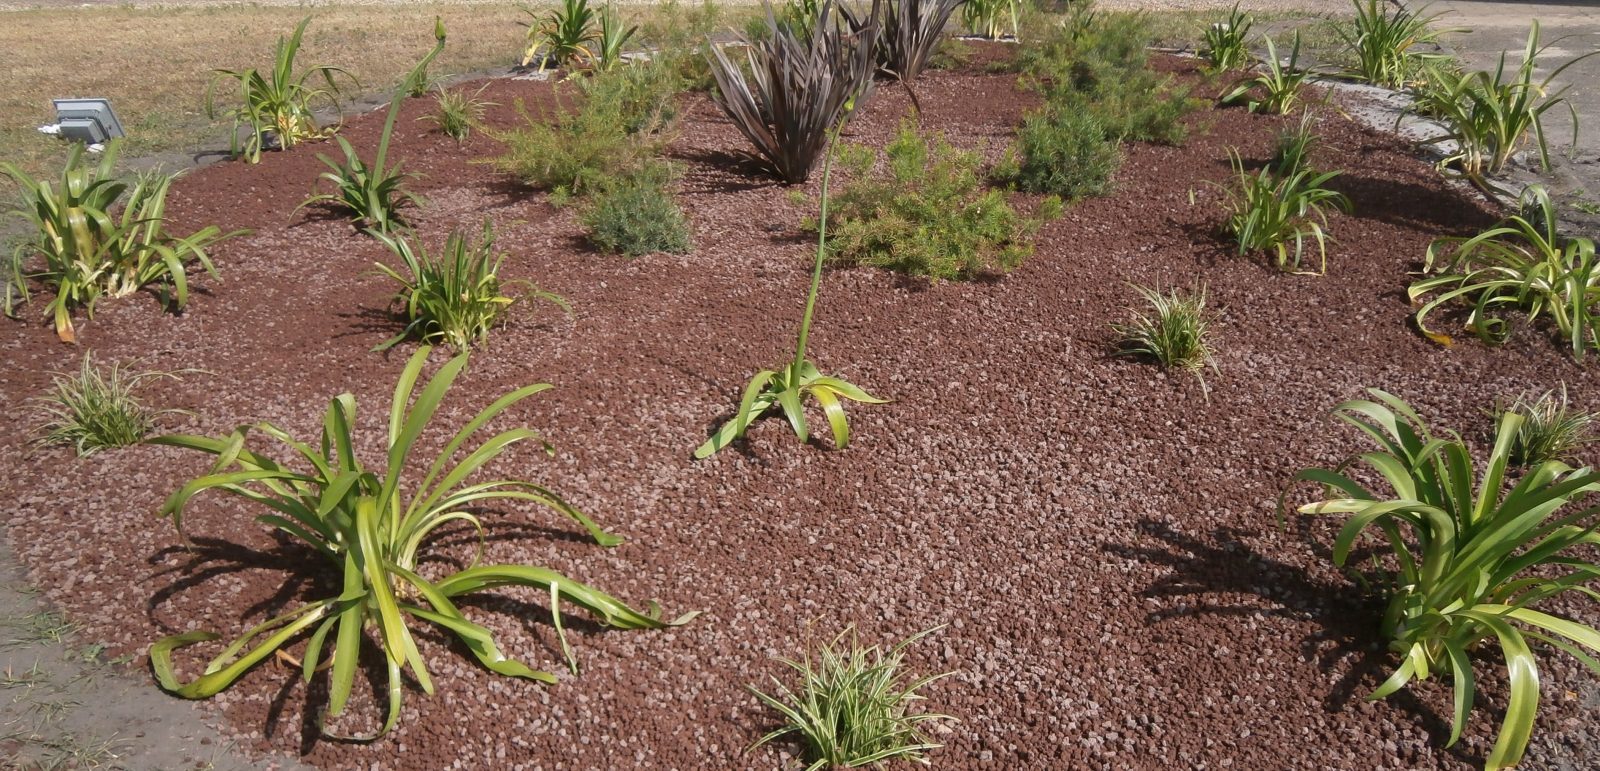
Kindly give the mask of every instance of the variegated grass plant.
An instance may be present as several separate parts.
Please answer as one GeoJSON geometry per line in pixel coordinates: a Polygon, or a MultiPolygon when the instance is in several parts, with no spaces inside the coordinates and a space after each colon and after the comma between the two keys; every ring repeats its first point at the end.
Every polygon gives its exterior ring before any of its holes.
{"type": "Polygon", "coordinates": [[[137,444],[153,431],[160,415],[180,411],[151,409],[141,402],[138,392],[148,382],[163,378],[178,378],[179,372],[138,372],[126,364],[101,365],[94,360],[92,352],[86,352],[77,372],[58,372],[53,374],[50,391],[35,401],[43,418],[38,441],[42,444],[71,446],[81,458],[103,450],[137,444]]]}
{"type": "Polygon", "coordinates": [[[931,741],[921,730],[922,723],[956,720],[949,715],[910,711],[915,703],[925,698],[918,691],[951,673],[923,677],[908,681],[903,670],[908,647],[935,631],[938,627],[916,634],[883,653],[877,646],[862,646],[852,628],[820,646],[815,655],[808,651],[801,660],[779,659],[801,677],[796,690],[774,677],[772,695],[752,686],[751,690],[761,702],[784,716],[784,726],[760,738],[751,749],[793,734],[800,740],[810,761],[806,771],[873,766],[896,759],[927,764],[926,753],[943,745],[931,741]]]}
{"type": "Polygon", "coordinates": [[[215,489],[269,509],[256,520],[301,541],[333,564],[344,576],[339,594],[312,601],[252,627],[214,656],[195,680],[180,680],[173,661],[174,650],[220,639],[213,631],[194,631],[162,638],[150,648],[151,664],[163,689],[187,699],[207,698],[228,687],[257,664],[309,633],[300,662],[307,682],[326,666],[330,671],[327,717],[342,715],[355,683],[362,646],[375,642],[386,666],[387,717],[373,739],[391,730],[400,717],[406,673],[430,695],[435,685],[410,627],[419,621],[456,638],[486,669],[505,675],[554,684],[556,675],[533,669],[500,651],[489,629],[468,619],[454,602],[463,595],[509,586],[530,587],[548,596],[557,634],[574,674],[577,668],[560,621],[562,600],[585,609],[609,626],[625,629],[658,628],[687,622],[695,613],[664,622],[653,604],[644,613],[603,592],[540,566],[476,564],[443,575],[424,567],[418,557],[446,525],[459,522],[483,533],[479,507],[491,502],[530,503],[577,522],[602,547],[621,542],[544,485],[514,480],[477,481],[477,473],[516,443],[540,440],[530,428],[513,428],[497,434],[457,461],[457,456],[480,429],[513,406],[551,386],[538,384],[520,388],[494,401],[461,427],[417,481],[414,475],[416,443],[468,361],[466,354],[453,358],[417,389],[430,349],[424,346],[411,357],[398,380],[389,416],[386,454],[382,466],[366,468],[356,442],[357,403],[349,392],[333,399],[325,414],[319,442],[307,444],[268,422],[239,428],[227,436],[168,435],[148,440],[217,456],[212,470],[177,489],[161,509],[181,531],[183,514],[194,496],[215,489]],[[280,462],[246,447],[251,431],[284,444],[299,462],[280,462]]]}
{"type": "Polygon", "coordinates": [[[1559,390],[1548,390],[1536,395],[1524,394],[1517,396],[1508,407],[1500,407],[1497,403],[1496,415],[1511,412],[1521,416],[1522,422],[1511,446],[1511,461],[1515,466],[1526,467],[1552,460],[1566,462],[1583,446],[1597,441],[1595,430],[1600,421],[1600,415],[1574,407],[1569,400],[1567,389],[1564,382],[1559,390]]]}

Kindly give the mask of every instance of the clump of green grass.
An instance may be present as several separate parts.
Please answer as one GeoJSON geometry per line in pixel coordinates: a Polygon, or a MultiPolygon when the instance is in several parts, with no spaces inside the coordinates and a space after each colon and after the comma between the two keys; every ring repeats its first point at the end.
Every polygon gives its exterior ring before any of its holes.
{"type": "Polygon", "coordinates": [[[1314,242],[1320,261],[1320,268],[1312,273],[1320,275],[1326,272],[1326,208],[1349,211],[1351,204],[1346,196],[1325,186],[1340,172],[1320,172],[1307,168],[1280,177],[1270,166],[1250,174],[1238,153],[1230,153],[1239,186],[1229,190],[1226,202],[1228,218],[1223,228],[1235,242],[1241,256],[1262,252],[1272,253],[1279,269],[1302,272],[1301,265],[1308,241],[1314,242]]]}
{"type": "Polygon", "coordinates": [[[1527,394],[1520,395],[1507,407],[1497,407],[1496,413],[1501,414],[1508,412],[1521,416],[1522,421],[1514,437],[1510,450],[1510,458],[1513,465],[1527,467],[1550,461],[1566,461],[1582,446],[1596,441],[1595,428],[1600,416],[1570,405],[1565,384],[1559,390],[1549,390],[1535,396],[1527,394]]]}
{"type": "Polygon", "coordinates": [[[1211,71],[1220,72],[1238,69],[1249,63],[1252,57],[1248,47],[1248,35],[1254,21],[1250,14],[1241,10],[1237,2],[1224,20],[1211,24],[1203,33],[1203,42],[1199,52],[1211,71]]]}
{"type": "Polygon", "coordinates": [[[1031,236],[1041,222],[1017,214],[1000,190],[981,190],[981,159],[977,154],[959,151],[937,136],[933,146],[908,122],[886,149],[888,175],[872,175],[876,155],[869,147],[850,148],[847,152],[853,180],[839,196],[830,227],[829,248],[835,260],[880,267],[939,280],[966,279],[989,273],[1007,273],[1032,253],[1031,236]]]}
{"type": "Polygon", "coordinates": [[[137,395],[144,383],[161,378],[178,378],[178,372],[137,372],[124,364],[98,365],[91,352],[86,353],[76,373],[54,373],[51,390],[36,400],[43,418],[39,440],[42,444],[71,446],[81,458],[102,450],[129,446],[140,442],[155,429],[158,417],[174,410],[158,410],[145,406],[137,395]]]}
{"type": "Polygon", "coordinates": [[[1357,14],[1348,25],[1335,25],[1334,29],[1355,62],[1350,73],[1363,80],[1390,88],[1402,87],[1415,78],[1428,63],[1448,59],[1443,53],[1427,53],[1414,50],[1417,46],[1435,44],[1442,33],[1466,31],[1461,29],[1437,30],[1430,25],[1441,14],[1426,14],[1425,9],[1414,11],[1398,5],[1391,11],[1388,3],[1381,0],[1352,0],[1357,14]]]}
{"type": "Polygon", "coordinates": [[[480,123],[488,107],[496,106],[496,103],[480,99],[482,92],[487,88],[487,84],[470,93],[458,90],[452,90],[441,87],[436,90],[437,112],[418,119],[433,122],[443,134],[455,140],[458,145],[465,143],[475,125],[480,123]]]}
{"type": "Polygon", "coordinates": [[[673,173],[669,165],[658,162],[645,165],[640,171],[609,182],[596,192],[582,217],[590,241],[602,250],[631,257],[660,252],[683,254],[691,248],[690,236],[683,212],[674,201],[669,187],[673,173]]]}
{"type": "Polygon", "coordinates": [[[1267,166],[1275,174],[1281,177],[1290,177],[1309,167],[1309,157],[1312,150],[1316,145],[1316,137],[1312,129],[1314,122],[1313,114],[1308,111],[1302,115],[1302,119],[1296,127],[1279,133],[1275,139],[1273,154],[1267,166]]]}
{"type": "Polygon", "coordinates": [[[227,112],[234,124],[232,154],[252,163],[260,162],[262,150],[273,144],[280,149],[288,149],[301,140],[323,134],[314,114],[317,104],[338,108],[339,89],[334,76],[343,76],[359,89],[359,84],[343,69],[326,65],[314,65],[295,73],[295,63],[310,16],[305,16],[288,38],[280,37],[275,48],[273,67],[264,74],[253,68],[238,70],[216,69],[206,95],[207,114],[216,117],[215,88],[218,81],[232,80],[238,84],[240,105],[227,112]],[[244,143],[239,142],[240,127],[248,129],[244,143]],[[323,86],[311,85],[319,78],[323,86]]]}
{"type": "Polygon", "coordinates": [[[1204,286],[1191,290],[1174,288],[1165,292],[1134,284],[1133,288],[1146,302],[1148,311],[1135,311],[1134,319],[1128,323],[1113,324],[1112,328],[1118,339],[1118,354],[1148,357],[1164,367],[1193,373],[1205,389],[1203,370],[1207,368],[1216,369],[1212,343],[1211,316],[1207,306],[1207,292],[1204,286]]]}
{"type": "Polygon", "coordinates": [[[1301,87],[1310,73],[1300,68],[1298,62],[1302,48],[1302,37],[1297,29],[1293,37],[1293,43],[1287,60],[1280,60],[1274,41],[1268,36],[1263,37],[1268,53],[1265,63],[1267,69],[1254,77],[1240,83],[1220,98],[1223,105],[1244,102],[1250,112],[1282,115],[1291,112],[1298,105],[1301,87]]]}
{"type": "Polygon", "coordinates": [[[483,342],[514,305],[528,297],[546,300],[570,311],[564,299],[523,282],[501,280],[499,270],[503,257],[495,254],[492,224],[485,220],[481,237],[473,244],[460,231],[451,232],[440,251],[431,255],[425,248],[414,247],[406,236],[372,233],[400,259],[407,273],[378,262],[378,271],[402,284],[395,298],[409,323],[400,334],[374,348],[381,351],[412,337],[430,345],[439,341],[460,352],[483,342]],[[522,294],[507,294],[511,286],[522,285],[522,294]]]}
{"type": "Polygon", "coordinates": [[[907,647],[938,629],[934,628],[914,635],[884,653],[876,646],[862,646],[852,628],[798,660],[780,659],[801,677],[796,690],[773,677],[774,695],[750,687],[760,701],[783,715],[785,725],[759,739],[751,749],[786,736],[796,735],[805,748],[809,771],[863,767],[897,759],[926,763],[926,753],[943,745],[930,741],[921,731],[922,723],[956,719],[944,714],[911,712],[911,706],[925,698],[918,691],[951,673],[916,678],[909,681],[903,671],[907,647]]]}

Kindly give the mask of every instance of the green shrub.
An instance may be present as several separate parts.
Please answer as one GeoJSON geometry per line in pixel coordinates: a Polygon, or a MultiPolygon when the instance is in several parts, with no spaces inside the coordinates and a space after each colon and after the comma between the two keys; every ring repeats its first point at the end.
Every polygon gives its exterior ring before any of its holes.
{"type": "MultiPolygon", "coordinates": [[[[654,133],[644,130],[629,132],[630,124],[641,127],[657,121],[655,109],[648,101],[629,101],[624,88],[602,85],[590,87],[599,90],[599,97],[587,100],[578,110],[563,110],[558,106],[550,120],[530,115],[519,100],[517,109],[527,123],[523,128],[495,135],[506,147],[506,153],[492,161],[501,170],[515,175],[530,185],[551,191],[558,200],[574,195],[581,195],[609,179],[631,173],[656,152],[659,141],[654,133]]],[[[624,77],[628,67],[600,78],[624,77]]]]}
{"type": "Polygon", "coordinates": [[[222,691],[262,661],[309,632],[301,665],[305,680],[329,669],[327,718],[342,715],[354,685],[363,647],[375,642],[387,669],[387,716],[377,735],[385,734],[398,722],[407,675],[429,694],[434,686],[411,629],[414,622],[435,626],[494,673],[555,684],[556,675],[531,668],[501,652],[490,630],[469,620],[454,600],[465,595],[506,586],[525,586],[545,593],[570,670],[577,674],[559,614],[562,600],[581,606],[612,628],[646,629],[686,623],[694,614],[663,622],[654,604],[643,613],[600,591],[545,568],[526,565],[473,565],[454,571],[436,559],[422,575],[423,550],[446,525],[459,522],[482,535],[480,516],[484,502],[530,503],[577,522],[602,547],[621,542],[545,486],[520,480],[480,480],[478,472],[514,444],[539,438],[527,427],[505,430],[453,461],[478,431],[510,407],[550,387],[545,383],[521,388],[500,398],[463,425],[407,492],[401,478],[417,474],[415,444],[468,361],[465,353],[449,361],[417,389],[431,349],[423,347],[410,358],[400,377],[389,413],[387,442],[379,448],[360,448],[356,398],[347,392],[333,399],[324,416],[320,441],[300,442],[269,422],[254,426],[257,433],[281,442],[300,462],[280,462],[245,448],[250,425],[221,438],[171,434],[149,440],[218,457],[215,468],[178,489],[161,509],[181,532],[183,511],[195,495],[215,489],[272,510],[257,520],[306,545],[343,576],[342,586],[317,599],[253,627],[210,661],[196,680],[180,682],[171,659],[175,649],[220,639],[214,632],[192,631],[163,638],[150,647],[151,664],[162,689],[187,699],[203,699],[222,691]],[[378,467],[365,468],[362,458],[383,458],[378,467]]]}
{"type": "Polygon", "coordinates": [[[464,91],[441,88],[437,90],[437,112],[418,119],[432,121],[441,132],[455,140],[458,145],[465,142],[474,126],[480,123],[487,108],[496,104],[479,98],[483,91],[487,88],[486,84],[470,94],[464,91]]]}
{"type": "Polygon", "coordinates": [[[1210,321],[1205,287],[1185,292],[1175,288],[1165,293],[1137,285],[1133,289],[1147,302],[1149,313],[1138,311],[1131,323],[1111,325],[1118,338],[1119,354],[1149,357],[1164,367],[1178,369],[1194,374],[1205,389],[1205,383],[1202,372],[1206,367],[1216,368],[1211,342],[1210,321]]]}
{"type": "MultiPolygon", "coordinates": [[[[668,0],[656,6],[640,29],[639,36],[645,45],[653,50],[650,62],[663,67],[674,75],[681,88],[696,91],[710,91],[715,85],[707,57],[701,54],[711,35],[723,27],[724,9],[712,0],[704,0],[696,7],[687,7],[679,0],[668,0]]],[[[756,21],[757,17],[751,16],[750,21],[756,21]]]]}
{"type": "Polygon", "coordinates": [[[1536,396],[1520,395],[1507,408],[1497,408],[1496,415],[1511,411],[1523,420],[1509,449],[1512,464],[1521,467],[1532,466],[1549,461],[1565,461],[1582,446],[1596,441],[1595,427],[1600,421],[1600,415],[1575,408],[1570,404],[1565,385],[1558,391],[1546,391],[1536,396]]]}
{"type": "Polygon", "coordinates": [[[1149,68],[1146,47],[1151,35],[1147,19],[1141,14],[1112,13],[1107,15],[1081,10],[1072,18],[1085,18],[1081,28],[1065,25],[1039,45],[1022,47],[1022,83],[1044,95],[1048,107],[1067,112],[1094,112],[1109,139],[1117,141],[1127,140],[1179,144],[1187,134],[1182,119],[1198,105],[1186,89],[1175,86],[1173,80],[1149,68]]]}
{"type": "Polygon", "coordinates": [[[1419,308],[1414,318],[1421,333],[1445,346],[1452,343],[1450,336],[1432,331],[1426,325],[1427,316],[1439,308],[1460,300],[1471,304],[1465,326],[1486,343],[1503,342],[1510,334],[1509,324],[1498,312],[1520,309],[1531,322],[1546,314],[1552,319],[1576,359],[1582,360],[1589,348],[1600,349],[1600,266],[1592,239],[1567,238],[1558,233],[1555,207],[1544,187],[1535,185],[1524,191],[1522,212],[1471,238],[1447,237],[1436,239],[1428,248],[1423,273],[1436,273],[1413,283],[1407,291],[1411,301],[1439,292],[1419,308]]]}
{"type": "Polygon", "coordinates": [[[1279,269],[1300,271],[1307,240],[1314,241],[1320,260],[1317,276],[1326,272],[1326,207],[1349,211],[1351,202],[1342,194],[1324,186],[1340,172],[1319,172],[1305,167],[1292,175],[1278,176],[1270,166],[1250,174],[1237,152],[1230,155],[1238,183],[1237,187],[1227,191],[1226,207],[1229,213],[1224,229],[1235,240],[1240,256],[1258,252],[1273,252],[1279,269]]]}
{"type": "Polygon", "coordinates": [[[935,630],[928,630],[911,637],[885,652],[874,646],[862,646],[852,628],[799,660],[779,659],[801,677],[796,690],[773,677],[774,696],[750,686],[759,701],[783,715],[784,726],[758,739],[756,747],[789,735],[797,735],[804,749],[809,771],[863,767],[897,759],[926,763],[925,752],[943,746],[929,740],[921,731],[922,723],[955,719],[945,714],[911,712],[914,703],[925,698],[918,691],[949,673],[909,680],[904,672],[906,648],[935,630]]]}
{"type": "Polygon", "coordinates": [[[452,231],[439,252],[431,254],[425,249],[412,247],[410,239],[403,236],[373,233],[402,261],[406,274],[380,262],[376,266],[378,271],[402,284],[394,300],[402,307],[408,325],[399,335],[377,346],[373,350],[384,350],[412,337],[430,345],[439,341],[460,352],[483,342],[515,304],[526,298],[544,299],[570,311],[561,296],[539,290],[526,281],[508,282],[500,280],[499,269],[503,258],[494,253],[494,236],[491,223],[485,219],[481,239],[471,245],[460,231],[452,231]],[[516,284],[524,287],[521,294],[509,296],[503,293],[516,284]]]}
{"type": "Polygon", "coordinates": [[[1474,653],[1482,647],[1498,646],[1509,680],[1503,722],[1485,768],[1508,769],[1520,763],[1533,730],[1540,693],[1538,666],[1531,644],[1544,643],[1599,671],[1600,630],[1534,609],[1559,596],[1595,598],[1587,586],[1600,572],[1592,557],[1600,513],[1591,496],[1600,489],[1600,473],[1547,460],[1514,479],[1508,473],[1512,447],[1524,419],[1513,412],[1501,416],[1492,450],[1479,476],[1468,445],[1454,434],[1437,439],[1413,409],[1395,396],[1370,388],[1377,401],[1357,400],[1340,405],[1334,413],[1373,441],[1375,448],[1352,458],[1337,469],[1307,469],[1295,478],[1323,486],[1329,498],[1299,507],[1302,514],[1346,517],[1333,546],[1333,560],[1339,567],[1374,544],[1383,554],[1361,578],[1363,585],[1379,587],[1389,600],[1380,629],[1400,663],[1370,698],[1382,698],[1435,674],[1448,675],[1455,695],[1449,746],[1459,740],[1475,701],[1474,653]],[[1362,484],[1379,479],[1388,491],[1362,484]],[[1366,466],[1358,475],[1346,470],[1366,466]]]}
{"type": "Polygon", "coordinates": [[[45,308],[61,341],[77,342],[71,312],[82,306],[92,318],[98,299],[124,297],[148,285],[162,286],[163,301],[182,309],[188,297],[187,264],[195,261],[214,277],[216,272],[206,249],[245,231],[224,234],[212,225],[183,237],[169,235],[165,228],[166,197],[178,174],[150,173],[136,177],[131,184],[111,174],[122,142],[114,139],[106,148],[97,167],[83,165],[83,144],[73,143],[57,184],[34,178],[11,164],[0,164],[0,171],[17,185],[20,199],[10,213],[25,221],[27,230],[12,256],[12,266],[7,283],[7,313],[15,302],[28,299],[24,264],[30,256],[43,260],[42,270],[32,275],[56,291],[45,308]]]}
{"type": "Polygon", "coordinates": [[[588,231],[588,239],[601,250],[633,257],[659,252],[685,254],[691,247],[689,231],[682,211],[676,204],[668,187],[672,177],[672,170],[661,162],[646,166],[638,172],[608,182],[595,193],[583,215],[583,222],[588,231]]]}
{"type": "Polygon", "coordinates": [[[1008,164],[1003,164],[996,176],[1028,192],[1053,194],[1069,200],[1102,195],[1109,191],[1111,178],[1121,163],[1121,153],[1116,142],[1109,138],[1100,118],[1091,112],[1049,107],[1026,115],[1008,164]]]}
{"type": "Polygon", "coordinates": [[[1039,223],[1017,215],[1001,191],[980,189],[981,158],[975,153],[957,151],[939,136],[930,152],[927,140],[908,123],[886,149],[888,175],[874,175],[871,170],[876,155],[868,148],[853,148],[846,153],[853,178],[840,195],[829,223],[829,250],[837,261],[880,267],[939,280],[972,278],[985,273],[1005,273],[1017,266],[1033,251],[1029,238],[1039,223]]]}
{"type": "Polygon", "coordinates": [[[139,443],[152,431],[159,416],[173,410],[154,410],[143,405],[136,394],[146,382],[161,378],[176,378],[179,374],[167,372],[136,372],[121,363],[103,367],[94,362],[92,353],[86,353],[77,373],[53,373],[51,391],[37,400],[44,419],[39,442],[72,446],[81,458],[103,449],[123,447],[139,443]]]}
{"type": "Polygon", "coordinates": [[[305,30],[311,19],[308,15],[297,26],[289,38],[280,37],[276,43],[273,68],[264,75],[253,68],[241,70],[214,70],[212,80],[207,89],[206,104],[208,115],[216,118],[215,86],[219,80],[233,80],[238,84],[240,105],[226,112],[233,120],[231,153],[251,163],[259,162],[262,150],[274,142],[279,149],[288,149],[301,140],[323,134],[313,113],[319,103],[337,110],[339,90],[333,76],[343,76],[359,89],[353,76],[340,68],[323,65],[310,66],[296,74],[294,64],[305,30]],[[240,127],[249,128],[243,146],[239,141],[240,127]],[[317,77],[323,81],[324,87],[310,85],[317,77]]]}
{"type": "Polygon", "coordinates": [[[581,86],[586,110],[616,116],[626,133],[647,135],[668,130],[678,118],[677,96],[683,91],[683,81],[674,69],[665,64],[651,61],[631,65],[595,75],[582,81],[581,86]]]}

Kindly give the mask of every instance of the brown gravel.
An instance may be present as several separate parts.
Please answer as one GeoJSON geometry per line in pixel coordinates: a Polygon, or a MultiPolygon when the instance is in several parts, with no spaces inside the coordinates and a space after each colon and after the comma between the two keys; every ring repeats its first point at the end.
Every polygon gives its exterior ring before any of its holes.
{"type": "MultiPolygon", "coordinates": [[[[439,693],[410,693],[400,728],[372,746],[317,740],[313,717],[324,694],[278,664],[263,665],[211,702],[243,743],[329,768],[775,768],[794,747],[743,751],[772,721],[744,688],[782,670],[771,658],[854,623],[868,640],[889,642],[940,623],[950,626],[912,651],[916,668],[958,672],[930,689],[930,706],[959,717],[933,758],[938,768],[1469,768],[1482,761],[1502,694],[1494,677],[1462,744],[1445,751],[1447,690],[1436,683],[1380,703],[1361,699],[1392,663],[1374,636],[1372,604],[1328,563],[1325,524],[1274,527],[1274,498],[1295,469],[1336,462],[1359,444],[1326,410],[1370,385],[1401,394],[1438,423],[1482,439],[1492,397],[1567,382],[1590,408],[1600,377],[1571,363],[1544,333],[1524,330],[1508,346],[1437,348],[1413,332],[1403,290],[1430,236],[1480,227],[1491,217],[1389,138],[1327,114],[1318,163],[1341,169],[1357,213],[1333,218],[1329,276],[1291,276],[1234,255],[1214,235],[1229,146],[1259,160],[1284,120],[1224,109],[1199,112],[1184,147],[1130,146],[1113,196],[1079,203],[1041,233],[1037,256],[1002,281],[931,285],[864,268],[828,273],[811,348],[819,365],[895,402],[850,411],[855,442],[846,452],[799,446],[777,419],[761,422],[743,446],[698,463],[688,453],[734,406],[747,377],[790,351],[807,277],[806,207],[737,161],[744,142],[711,104],[694,96],[672,153],[687,165],[680,192],[698,244],[693,254],[624,260],[585,249],[575,214],[473,162],[497,150],[483,135],[459,149],[415,120],[431,103],[406,104],[395,146],[429,202],[413,219],[428,240],[490,216],[509,255],[505,272],[566,296],[577,317],[527,309],[478,353],[431,438],[516,384],[556,383],[513,417],[548,434],[559,454],[515,451],[497,470],[548,482],[629,541],[610,551],[582,542],[573,528],[525,509],[489,513],[488,560],[552,566],[635,602],[658,598],[668,614],[705,610],[691,626],[664,632],[575,632],[583,673],[552,688],[491,675],[431,632],[422,638],[439,693]],[[1108,354],[1108,327],[1136,298],[1127,285],[1205,281],[1222,312],[1220,358],[1208,401],[1194,380],[1108,354]]],[[[171,209],[178,228],[209,223],[257,230],[217,250],[223,282],[206,280],[184,315],[163,314],[149,295],[108,303],[79,334],[100,356],[211,372],[157,387],[153,399],[197,414],[168,418],[169,429],[217,433],[263,418],[312,438],[326,398],[348,389],[361,399],[363,439],[378,447],[389,390],[408,351],[367,352],[398,328],[385,310],[390,287],[369,269],[385,253],[341,220],[291,210],[311,189],[325,146],[199,170],[179,184],[171,209]]],[[[171,448],[141,447],[76,461],[64,450],[28,451],[16,430],[4,437],[3,512],[18,555],[51,599],[117,656],[171,632],[204,627],[231,635],[301,597],[332,591],[312,559],[250,521],[256,511],[219,497],[197,503],[187,521],[197,546],[187,551],[154,510],[206,460],[171,448]]],[[[1004,74],[934,73],[918,85],[924,125],[997,155],[1029,102],[1004,74]]],[[[1576,664],[1550,656],[1533,766],[1600,763],[1578,720],[1591,686],[1576,664]]],[[[0,395],[17,405],[82,355],[33,322],[0,325],[0,395]]],[[[560,660],[540,597],[507,590],[468,604],[513,656],[552,670],[560,660]]],[[[909,108],[904,94],[885,85],[849,130],[851,141],[884,143],[909,108]]],[[[550,85],[499,80],[485,92],[502,127],[516,122],[510,104],[549,105],[550,85]]],[[[469,558],[471,534],[459,531],[434,550],[444,560],[469,558]]],[[[353,120],[345,136],[370,149],[383,117],[353,120]]],[[[341,729],[370,729],[373,710],[365,697],[341,729]]]]}

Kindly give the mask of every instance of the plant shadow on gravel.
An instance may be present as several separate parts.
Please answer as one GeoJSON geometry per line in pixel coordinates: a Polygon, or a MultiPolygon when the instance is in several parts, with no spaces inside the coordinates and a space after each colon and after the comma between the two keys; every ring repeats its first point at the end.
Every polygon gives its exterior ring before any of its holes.
{"type": "Polygon", "coordinates": [[[1360,203],[1353,213],[1341,216],[1371,219],[1388,224],[1443,235],[1473,235],[1494,225],[1496,218],[1482,208],[1463,206],[1460,196],[1451,190],[1434,188],[1346,171],[1330,182],[1327,186],[1360,203]]]}
{"type": "Polygon", "coordinates": [[[243,608],[237,617],[241,622],[261,616],[277,615],[302,596],[320,596],[338,590],[340,578],[336,571],[322,568],[317,552],[274,531],[275,545],[269,549],[250,548],[222,539],[195,536],[189,545],[176,545],[161,549],[146,561],[153,566],[159,566],[169,557],[180,555],[188,558],[179,564],[161,569],[152,578],[175,575],[176,579],[154,592],[146,602],[146,613],[154,625],[170,634],[182,631],[160,620],[160,608],[166,602],[217,577],[253,570],[270,571],[284,576],[282,585],[269,597],[243,608]],[[300,566],[293,569],[284,566],[300,566]]]}
{"type": "MultiPolygon", "coordinates": [[[[1211,615],[1226,618],[1260,616],[1313,622],[1321,628],[1300,641],[1301,654],[1327,673],[1343,672],[1322,699],[1326,711],[1337,714],[1362,701],[1384,678],[1392,658],[1377,628],[1384,609],[1381,599],[1360,594],[1355,586],[1332,593],[1326,584],[1312,579],[1302,567],[1262,555],[1243,540],[1257,533],[1226,527],[1215,528],[1207,539],[1175,530],[1163,520],[1144,518],[1136,528],[1143,537],[1161,542],[1162,548],[1111,543],[1104,548],[1120,557],[1169,568],[1170,572],[1137,593],[1139,597],[1181,601],[1180,605],[1149,612],[1145,620],[1153,626],[1177,618],[1211,615]],[[1256,595],[1265,603],[1207,601],[1208,595],[1256,595]]],[[[1402,690],[1385,701],[1418,718],[1422,727],[1439,746],[1450,733],[1449,718],[1416,697],[1410,690],[1402,690]]],[[[1331,553],[1304,520],[1295,520],[1294,542],[1306,544],[1324,560],[1331,553]]],[[[1470,766],[1479,762],[1463,743],[1445,750],[1470,766]]],[[[1367,560],[1370,550],[1352,553],[1351,564],[1367,560]]]]}
{"type": "Polygon", "coordinates": [[[672,148],[663,155],[668,159],[685,163],[692,171],[681,183],[681,192],[687,195],[720,195],[781,187],[785,184],[774,177],[759,160],[748,155],[730,151],[696,148],[672,148]]]}

